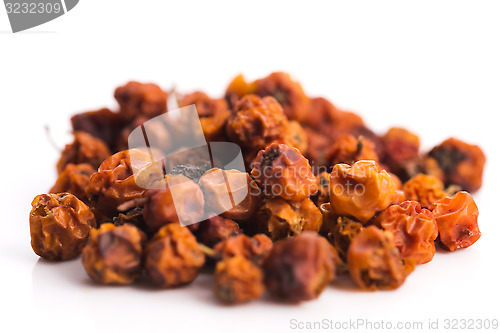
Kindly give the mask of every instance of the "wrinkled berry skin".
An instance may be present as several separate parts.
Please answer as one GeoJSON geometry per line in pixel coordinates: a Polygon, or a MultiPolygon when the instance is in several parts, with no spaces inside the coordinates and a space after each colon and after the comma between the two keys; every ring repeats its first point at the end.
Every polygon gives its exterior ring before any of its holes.
{"type": "MultiPolygon", "coordinates": [[[[310,160],[311,164],[322,166],[331,167],[326,158],[326,154],[329,150],[330,160],[337,155],[336,150],[341,152],[345,149],[341,147],[334,148],[339,140],[345,141],[340,139],[344,136],[349,134],[355,138],[363,137],[366,141],[370,143],[365,152],[373,156],[372,148],[374,148],[377,157],[383,156],[383,145],[380,137],[366,127],[361,117],[351,112],[340,110],[327,100],[323,98],[313,98],[311,101],[311,107],[308,116],[302,124],[308,137],[309,145],[306,155],[310,160]]],[[[354,151],[349,154],[356,160],[367,159],[367,157],[357,157],[356,149],[349,149],[344,152],[354,151]]],[[[376,159],[371,156],[369,159],[376,159]]],[[[348,156],[350,160],[353,158],[348,156]]]]}
{"type": "Polygon", "coordinates": [[[325,156],[333,143],[333,140],[326,135],[319,133],[315,130],[309,127],[304,128],[308,143],[308,147],[304,155],[309,161],[312,166],[316,166],[321,167],[326,169],[323,170],[328,170],[329,166],[325,156]]]}
{"type": "Polygon", "coordinates": [[[438,235],[438,226],[430,210],[421,208],[420,204],[415,201],[405,201],[398,205],[392,205],[382,212],[374,219],[373,223],[392,233],[394,237],[394,243],[399,250],[402,258],[414,258],[417,264],[423,264],[431,261],[435,253],[435,248],[434,241],[438,235]]]}
{"type": "Polygon", "coordinates": [[[287,132],[284,140],[278,140],[275,142],[287,144],[292,147],[296,148],[303,154],[307,153],[308,145],[308,140],[307,135],[303,126],[297,121],[291,120],[288,124],[287,132]]]}
{"type": "Polygon", "coordinates": [[[142,263],[143,247],[146,240],[146,235],[136,227],[130,224],[125,224],[120,226],[116,226],[110,223],[106,223],[101,225],[99,229],[91,230],[89,241],[82,251],[82,262],[85,269],[89,276],[96,282],[102,284],[129,284],[135,281],[142,273],[142,263]]]}
{"type": "Polygon", "coordinates": [[[261,150],[252,164],[252,169],[251,174],[262,189],[263,195],[271,198],[276,197],[280,197],[286,200],[297,201],[303,200],[318,192],[318,187],[317,180],[312,171],[307,159],[296,149],[283,144],[273,143],[264,150],[261,150]]]}
{"type": "Polygon", "coordinates": [[[146,244],[144,264],[145,270],[149,278],[154,285],[163,288],[172,288],[191,283],[198,275],[199,271],[205,262],[205,257],[203,253],[199,248],[196,238],[192,234],[187,227],[183,227],[176,223],[171,223],[161,228],[155,236],[146,244]]]}
{"type": "Polygon", "coordinates": [[[408,274],[412,272],[415,265],[415,261],[409,258],[405,263],[401,258],[399,252],[394,243],[393,236],[390,232],[382,230],[374,226],[370,226],[360,231],[354,238],[349,247],[347,255],[347,262],[351,278],[363,289],[367,290],[388,289],[394,289],[402,285],[408,274]]]}
{"type": "Polygon", "coordinates": [[[274,98],[270,97],[259,98],[257,95],[247,95],[237,102],[230,117],[227,119],[226,131],[231,141],[247,149],[262,149],[275,140],[285,139],[286,130],[288,125],[288,121],[283,111],[281,106],[274,98]]]}
{"type": "Polygon", "coordinates": [[[252,217],[260,205],[260,191],[257,185],[247,173],[236,170],[225,170],[214,168],[204,173],[199,181],[199,185],[203,192],[205,200],[205,209],[219,213],[224,217],[232,220],[245,221],[252,217]]]}
{"type": "Polygon", "coordinates": [[[276,243],[265,260],[263,265],[265,273],[265,284],[270,294],[274,297],[285,301],[297,303],[297,302],[311,300],[317,298],[325,288],[335,277],[335,263],[336,259],[334,250],[328,242],[322,237],[313,232],[305,232],[295,237],[282,240],[276,243]]]}
{"type": "Polygon", "coordinates": [[[357,137],[350,134],[343,134],[338,137],[326,154],[326,158],[330,166],[341,163],[352,164],[360,160],[372,160],[378,163],[379,159],[375,149],[375,145],[368,139],[361,136],[357,137]]]}
{"type": "Polygon", "coordinates": [[[147,190],[144,194],[144,196],[147,200],[144,206],[144,219],[147,226],[152,230],[156,231],[167,224],[179,221],[171,193],[169,188],[164,189],[153,189],[147,190]]]}
{"type": "Polygon", "coordinates": [[[478,146],[469,144],[454,138],[450,138],[432,149],[427,155],[436,160],[438,165],[442,170],[443,180],[446,186],[453,184],[457,184],[467,191],[472,192],[478,191],[482,184],[482,178],[483,170],[486,159],[484,154],[478,146]]]}
{"type": "Polygon", "coordinates": [[[432,207],[432,211],[437,223],[439,231],[439,239],[446,249],[452,252],[461,248],[467,248],[476,242],[481,236],[477,221],[479,212],[476,204],[472,196],[466,192],[462,191],[457,193],[453,196],[442,199],[435,203],[432,207]]]}
{"type": "Polygon", "coordinates": [[[357,136],[355,132],[359,132],[361,128],[366,128],[363,120],[359,115],[349,112],[341,110],[326,99],[321,97],[311,99],[311,108],[308,116],[305,120],[305,123],[317,132],[327,136],[330,138],[335,139],[340,135],[348,133],[357,136]]]}
{"type": "Polygon", "coordinates": [[[226,123],[232,113],[228,110],[221,112],[217,113],[212,116],[202,117],[200,119],[201,126],[207,142],[217,142],[229,141],[226,132],[226,123]]]}
{"type": "Polygon", "coordinates": [[[288,237],[295,236],[305,231],[310,231],[319,232],[323,221],[322,213],[310,199],[305,199],[301,201],[286,201],[280,198],[275,198],[270,200],[257,212],[254,223],[257,225],[258,232],[262,232],[270,236],[274,241],[288,237]]]}
{"type": "Polygon", "coordinates": [[[71,119],[72,128],[75,133],[80,131],[85,132],[96,138],[102,140],[110,149],[112,153],[117,152],[117,145],[116,145],[119,134],[128,123],[122,119],[119,114],[111,111],[111,110],[105,108],[99,110],[86,112],[74,115],[71,119]]]}
{"type": "Polygon", "coordinates": [[[264,78],[251,82],[246,81],[243,75],[239,75],[233,79],[226,89],[225,97],[229,104],[234,107],[239,99],[248,94],[254,94],[263,97],[273,97],[282,107],[287,117],[291,120],[303,121],[307,120],[308,114],[310,107],[310,99],[304,92],[300,84],[292,80],[289,74],[281,72],[275,72],[264,78]]]}
{"type": "Polygon", "coordinates": [[[402,179],[406,180],[413,175],[414,171],[417,167],[419,158],[420,140],[417,135],[403,128],[393,127],[386,132],[384,136],[382,136],[382,141],[384,149],[384,153],[382,157],[382,162],[389,167],[389,169],[402,179]]]}
{"type": "Polygon", "coordinates": [[[149,119],[164,113],[167,111],[167,102],[168,94],[155,84],[149,83],[144,84],[139,82],[131,81],[115,90],[114,96],[120,107],[119,114],[123,120],[130,121],[140,116],[146,117],[149,119]]]}
{"type": "Polygon", "coordinates": [[[344,164],[338,164],[334,166],[330,178],[330,201],[332,209],[337,215],[344,216],[351,216],[363,223],[368,222],[376,213],[385,209],[398,198],[393,180],[388,173],[380,168],[376,162],[363,160],[355,163],[351,166],[344,164]]]}
{"type": "Polygon", "coordinates": [[[81,164],[86,163],[91,165],[95,169],[97,169],[101,163],[111,155],[111,154],[106,144],[101,140],[85,132],[76,132],[74,135],[74,141],[70,144],[66,145],[57,164],[57,170],[59,174],[64,170],[67,164],[81,164]]]}
{"type": "Polygon", "coordinates": [[[247,302],[251,300],[260,298],[265,290],[262,270],[244,257],[237,256],[225,259],[217,263],[214,274],[214,284],[213,286],[216,297],[222,302],[228,304],[237,304],[247,302]]]}
{"type": "Polygon", "coordinates": [[[405,197],[405,200],[411,200],[419,202],[422,207],[426,208],[430,208],[432,204],[441,199],[447,196],[444,190],[444,186],[442,182],[437,178],[433,176],[429,175],[422,174],[418,174],[404,183],[403,189],[405,197]]]}
{"type": "Polygon", "coordinates": [[[125,202],[142,197],[145,190],[137,184],[134,175],[131,154],[135,157],[142,156],[146,162],[150,157],[145,153],[141,153],[137,151],[128,150],[119,152],[109,157],[99,166],[98,171],[91,176],[87,192],[90,204],[99,222],[112,217],[118,214],[117,207],[125,202]]]}
{"type": "Polygon", "coordinates": [[[59,193],[57,194],[43,194],[36,197],[33,201],[29,219],[31,239],[31,246],[36,254],[48,260],[55,261],[67,260],[77,256],[81,253],[82,249],[87,241],[91,229],[96,227],[95,218],[91,211],[85,204],[70,193],[59,193]]]}
{"type": "Polygon", "coordinates": [[[244,234],[240,234],[233,237],[231,237],[216,244],[214,248],[217,258],[224,259],[238,256],[243,257],[251,261],[260,265],[267,255],[270,250],[272,249],[273,243],[269,237],[263,234],[257,234],[251,237],[244,234]]]}
{"type": "Polygon", "coordinates": [[[88,203],[88,199],[86,191],[88,186],[90,182],[90,177],[97,171],[91,165],[86,163],[82,164],[70,164],[72,163],[66,165],[62,172],[59,175],[54,185],[50,190],[49,193],[59,193],[66,192],[70,193],[74,195],[83,202],[88,203]]]}
{"type": "Polygon", "coordinates": [[[228,107],[227,102],[223,99],[217,99],[211,98],[206,94],[200,91],[195,91],[195,92],[182,96],[182,97],[179,103],[180,107],[188,106],[194,104],[196,107],[199,117],[211,117],[228,111],[228,107]]]}
{"type": "Polygon", "coordinates": [[[167,224],[179,221],[185,225],[188,225],[199,221],[203,218],[205,201],[202,191],[197,184],[182,174],[175,175],[167,175],[168,182],[163,183],[163,189],[151,189],[146,191],[143,196],[147,198],[144,208],[144,217],[146,224],[150,229],[155,231],[167,224]],[[177,200],[174,204],[174,198],[172,194],[172,189],[174,189],[177,200]]]}
{"type": "Polygon", "coordinates": [[[195,234],[199,242],[208,246],[211,247],[220,242],[240,234],[242,232],[239,226],[235,221],[218,216],[214,216],[210,218],[199,223],[195,234]]]}
{"type": "Polygon", "coordinates": [[[336,250],[340,258],[345,263],[347,259],[347,252],[351,243],[353,238],[364,228],[362,224],[354,220],[344,217],[337,217],[334,222],[329,229],[327,233],[327,238],[336,250]]]}
{"type": "Polygon", "coordinates": [[[281,72],[275,72],[264,78],[255,81],[256,89],[256,94],[260,96],[273,96],[282,106],[287,117],[293,120],[302,121],[306,119],[310,105],[310,100],[304,92],[300,84],[292,80],[289,74],[281,72]]]}

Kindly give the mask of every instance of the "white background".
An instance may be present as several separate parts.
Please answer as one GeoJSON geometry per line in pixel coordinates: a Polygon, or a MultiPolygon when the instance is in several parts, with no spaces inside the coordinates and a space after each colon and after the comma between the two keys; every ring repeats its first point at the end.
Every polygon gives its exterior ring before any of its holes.
{"type": "Polygon", "coordinates": [[[326,319],[342,321],[364,318],[374,321],[423,321],[425,329],[429,319],[438,319],[442,329],[445,319],[499,319],[499,247],[498,116],[500,109],[500,1],[413,1],[273,2],[269,1],[235,2],[202,1],[196,2],[82,0],[69,14],[23,33],[11,34],[4,8],[0,6],[0,112],[1,116],[0,267],[0,331],[73,332],[85,331],[178,332],[291,332],[290,320],[311,321],[326,319]],[[28,216],[32,197],[48,190],[56,179],[55,166],[59,153],[49,144],[43,126],[49,125],[58,147],[71,141],[69,119],[72,114],[105,106],[116,107],[112,96],[114,88],[131,79],[156,82],[168,90],[174,83],[181,92],[202,89],[212,95],[221,95],[231,78],[242,71],[251,80],[278,70],[288,71],[301,82],[309,96],[325,96],[340,106],[360,113],[374,130],[382,132],[394,125],[404,126],[420,134],[424,147],[429,148],[451,135],[482,146],[488,157],[483,187],[476,197],[480,212],[481,239],[471,248],[450,254],[439,252],[431,263],[419,267],[397,291],[365,293],[344,284],[329,287],[318,300],[297,305],[287,305],[264,300],[240,306],[224,307],[215,301],[210,289],[210,276],[202,276],[193,285],[175,290],[159,291],[146,286],[102,287],[91,284],[78,260],[53,264],[38,260],[30,247],[28,216]]]}

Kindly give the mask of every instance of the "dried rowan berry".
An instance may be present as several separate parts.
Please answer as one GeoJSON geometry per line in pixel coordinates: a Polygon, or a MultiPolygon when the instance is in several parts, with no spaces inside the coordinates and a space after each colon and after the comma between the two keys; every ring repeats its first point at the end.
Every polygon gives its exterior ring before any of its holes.
{"type": "Polygon", "coordinates": [[[50,190],[49,193],[57,193],[66,192],[70,193],[74,195],[83,202],[87,203],[88,201],[86,190],[90,182],[90,178],[97,170],[89,164],[73,164],[69,163],[71,164],[67,164],[63,171],[59,175],[54,185],[50,190]]]}
{"type": "Polygon", "coordinates": [[[307,135],[304,129],[300,123],[296,121],[289,121],[286,131],[284,139],[275,141],[275,142],[287,144],[287,145],[298,149],[302,154],[306,153],[308,146],[308,142],[307,135]]]}
{"type": "Polygon", "coordinates": [[[255,94],[256,90],[256,83],[254,82],[247,83],[243,75],[240,74],[233,79],[228,86],[225,93],[225,98],[229,106],[233,108],[237,101],[244,96],[251,94],[255,94]]]}
{"type": "Polygon", "coordinates": [[[392,203],[393,204],[401,204],[404,200],[405,202],[405,195],[403,190],[396,190],[395,193],[395,198],[392,203]]]}
{"type": "Polygon", "coordinates": [[[415,167],[418,162],[419,156],[420,140],[418,136],[406,129],[394,127],[388,130],[382,138],[384,149],[384,155],[382,159],[383,163],[387,165],[393,172],[404,179],[408,179],[412,175],[410,170],[415,167]]]}
{"type": "Polygon", "coordinates": [[[349,218],[345,217],[338,217],[333,225],[330,229],[327,234],[327,238],[336,250],[340,258],[345,262],[347,259],[347,255],[348,249],[354,237],[363,229],[363,225],[361,223],[349,218]]]}
{"type": "Polygon", "coordinates": [[[213,212],[223,212],[232,208],[235,202],[237,202],[248,194],[248,190],[247,186],[249,177],[247,173],[236,170],[225,170],[217,168],[212,168],[204,173],[200,178],[199,185],[204,194],[207,205],[213,212]]]}
{"type": "Polygon", "coordinates": [[[82,262],[85,269],[89,276],[96,282],[103,284],[129,284],[142,275],[142,259],[143,249],[146,239],[146,235],[136,227],[130,224],[116,226],[110,223],[106,223],[101,225],[99,229],[91,231],[89,240],[82,252],[82,262]]]}
{"type": "Polygon", "coordinates": [[[225,170],[214,168],[209,170],[200,178],[199,183],[200,187],[203,191],[206,204],[206,209],[221,215],[229,219],[240,220],[246,220],[253,216],[260,204],[260,192],[257,185],[247,173],[236,170],[225,170]]]}
{"type": "Polygon", "coordinates": [[[222,216],[226,218],[235,220],[243,224],[248,223],[251,217],[254,216],[257,211],[260,207],[262,203],[261,191],[259,187],[255,181],[247,173],[248,177],[248,193],[246,197],[238,204],[229,210],[221,214],[222,216]]]}
{"type": "Polygon", "coordinates": [[[182,224],[187,225],[200,221],[203,217],[205,203],[203,193],[197,184],[181,173],[176,175],[167,175],[168,184],[164,184],[164,189],[151,189],[146,191],[144,195],[147,199],[144,208],[144,216],[146,224],[151,230],[157,230],[163,226],[170,223],[180,221],[182,224]],[[174,200],[173,191],[175,191],[175,205],[174,200]]]}
{"type": "Polygon", "coordinates": [[[376,162],[363,160],[355,163],[351,166],[344,164],[338,164],[333,167],[330,179],[330,197],[332,209],[339,215],[344,216],[351,216],[364,223],[371,219],[376,213],[383,210],[398,199],[393,181],[386,171],[380,169],[376,162]]]}
{"type": "Polygon", "coordinates": [[[426,209],[422,209],[419,203],[415,201],[406,201],[397,205],[392,205],[385,210],[376,217],[372,223],[392,233],[394,237],[394,243],[399,250],[402,258],[414,258],[417,264],[423,264],[431,261],[435,253],[435,248],[434,241],[438,235],[438,227],[435,219],[430,211],[426,209]]]}
{"type": "Polygon", "coordinates": [[[373,143],[368,139],[366,139],[361,136],[357,138],[350,134],[343,134],[338,137],[331,148],[326,152],[326,158],[328,165],[333,165],[341,163],[352,164],[360,160],[373,160],[378,162],[378,157],[373,143]]]}
{"type": "Polygon", "coordinates": [[[205,257],[203,253],[199,248],[196,238],[191,233],[188,228],[180,226],[178,223],[171,223],[161,228],[155,236],[146,244],[144,264],[145,270],[152,283],[160,287],[172,288],[192,282],[197,276],[205,261],[205,257]]]}
{"type": "Polygon", "coordinates": [[[194,104],[196,107],[199,117],[210,117],[224,112],[228,110],[228,106],[225,99],[214,99],[210,97],[201,91],[197,91],[192,93],[184,95],[181,99],[179,103],[180,107],[188,106],[194,104]]]}
{"type": "Polygon", "coordinates": [[[366,127],[362,118],[358,115],[352,112],[341,110],[339,110],[335,115],[333,119],[334,120],[335,128],[338,132],[350,133],[356,136],[362,135],[376,143],[373,139],[373,132],[366,127]]]}
{"type": "Polygon", "coordinates": [[[199,226],[195,233],[197,238],[199,242],[204,244],[210,247],[220,242],[237,235],[242,232],[237,223],[229,219],[226,219],[220,216],[213,216],[199,223],[199,226]]]}
{"type": "MultiPolygon", "coordinates": [[[[439,165],[436,159],[435,159],[427,155],[421,158],[418,165],[412,169],[413,173],[409,172],[414,176],[418,174],[418,173],[422,173],[427,174],[433,176],[442,181],[446,178],[443,171],[439,165]]],[[[451,187],[458,184],[449,184],[451,187]]]]}
{"type": "MultiPolygon", "coordinates": [[[[147,137],[148,142],[152,144],[153,149],[163,152],[167,152],[171,150],[174,142],[179,138],[174,134],[174,130],[168,127],[166,123],[162,121],[162,118],[149,121],[151,118],[141,115],[128,122],[127,126],[124,127],[115,139],[115,147],[119,150],[126,150],[130,148],[136,148],[137,143],[142,142],[143,139],[147,137]],[[143,129],[147,128],[146,136],[143,136],[142,129],[139,138],[135,136],[130,137],[133,131],[144,125],[147,121],[148,122],[146,127],[143,129]],[[130,139],[132,146],[128,144],[130,139]]],[[[146,145],[143,144],[145,149],[146,145]]]]}
{"type": "Polygon", "coordinates": [[[418,174],[413,177],[404,184],[404,192],[406,200],[411,200],[419,202],[422,207],[426,208],[430,208],[432,204],[441,199],[447,196],[444,190],[444,185],[440,180],[433,176],[422,174],[418,174]]]}
{"type": "Polygon", "coordinates": [[[381,230],[374,226],[370,226],[361,230],[352,240],[347,253],[347,261],[350,275],[355,282],[363,289],[369,290],[386,289],[394,289],[402,285],[406,278],[413,270],[416,262],[412,259],[402,260],[393,240],[393,236],[390,232],[381,230]]]}
{"type": "Polygon", "coordinates": [[[445,141],[431,150],[428,155],[436,160],[439,166],[443,171],[445,185],[456,184],[460,186],[467,191],[473,192],[479,190],[482,184],[482,178],[483,170],[486,158],[483,152],[478,146],[469,144],[454,138],[450,138],[445,141]]]}
{"type": "Polygon", "coordinates": [[[370,140],[374,145],[375,151],[378,157],[379,156],[383,156],[384,152],[384,149],[381,137],[374,132],[372,130],[365,126],[360,126],[352,129],[349,133],[356,137],[360,137],[361,136],[368,140],[370,140]]]}
{"type": "Polygon", "coordinates": [[[114,95],[120,107],[119,113],[121,117],[127,121],[130,121],[139,116],[144,116],[150,119],[166,112],[167,110],[167,100],[168,94],[162,90],[159,86],[150,83],[144,84],[138,82],[130,81],[126,85],[116,88],[114,95]]]}
{"type": "MultiPolygon", "coordinates": [[[[147,118],[143,117],[138,117],[127,123],[127,126],[124,126],[120,132],[119,132],[115,138],[114,143],[115,151],[124,151],[128,149],[129,149],[129,138],[133,130],[147,121],[147,118]]],[[[163,142],[171,142],[167,140],[163,142]]]]}
{"type": "Polygon", "coordinates": [[[93,168],[97,169],[102,162],[111,155],[109,149],[103,141],[94,137],[87,133],[83,132],[74,132],[74,139],[73,143],[66,145],[57,164],[57,170],[59,174],[63,171],[67,164],[81,164],[86,163],[90,164],[93,168]]]}
{"type": "Polygon", "coordinates": [[[175,175],[167,175],[168,185],[175,199],[175,205],[180,221],[183,225],[187,225],[198,222],[201,220],[204,215],[204,210],[205,202],[202,190],[201,190],[197,184],[187,177],[181,174],[175,175]]]}
{"type": "Polygon", "coordinates": [[[396,191],[400,190],[401,192],[403,189],[403,184],[400,178],[396,175],[390,172],[388,172],[388,173],[392,180],[394,184],[396,191]]]}
{"type": "Polygon", "coordinates": [[[310,199],[305,199],[301,201],[286,201],[280,198],[269,199],[266,204],[261,207],[255,218],[255,222],[257,226],[257,231],[266,233],[274,240],[276,240],[300,234],[304,231],[311,231],[318,232],[321,227],[323,219],[321,212],[310,199]]]}
{"type": "Polygon", "coordinates": [[[100,166],[97,173],[92,175],[87,191],[92,208],[99,222],[106,218],[111,218],[117,214],[117,208],[119,205],[142,196],[145,190],[137,184],[134,174],[131,156],[135,159],[141,156],[145,162],[149,160],[149,155],[141,152],[128,150],[117,153],[106,159],[100,166]]]}
{"type": "Polygon", "coordinates": [[[217,141],[221,142],[225,141],[229,141],[226,134],[226,129],[225,131],[227,121],[231,114],[227,109],[226,111],[220,112],[212,116],[199,118],[201,125],[206,141],[209,142],[217,141]]]}
{"type": "Polygon", "coordinates": [[[361,136],[370,141],[374,144],[375,151],[378,156],[382,156],[383,152],[383,147],[381,138],[372,131],[366,127],[361,117],[351,112],[343,111],[337,108],[327,100],[323,98],[314,98],[312,100],[309,120],[306,120],[309,126],[319,133],[333,140],[337,140],[338,137],[344,134],[350,134],[356,137],[361,136]]]}
{"type": "Polygon", "coordinates": [[[251,174],[263,190],[263,194],[269,197],[280,197],[286,200],[292,200],[296,201],[305,199],[316,193],[318,189],[317,180],[313,174],[307,159],[301,155],[299,151],[286,145],[282,144],[273,143],[264,150],[259,152],[252,166],[251,174]]]}
{"type": "Polygon", "coordinates": [[[348,133],[354,134],[358,128],[366,127],[361,117],[353,113],[340,110],[327,100],[323,98],[313,98],[311,101],[311,106],[308,117],[304,120],[308,125],[320,133],[328,136],[334,138],[338,135],[348,133]]]}
{"type": "Polygon", "coordinates": [[[148,199],[144,205],[144,221],[149,228],[156,231],[166,224],[179,221],[179,218],[175,209],[174,200],[169,188],[166,189],[158,190],[148,190],[144,193],[144,197],[148,199]]]}
{"type": "Polygon", "coordinates": [[[282,106],[287,117],[293,120],[301,121],[307,118],[308,112],[310,108],[310,101],[308,97],[304,92],[300,84],[292,80],[289,74],[281,72],[275,72],[264,78],[255,81],[256,87],[256,94],[263,97],[266,96],[273,96],[282,106]]]}
{"type": "Polygon", "coordinates": [[[272,248],[273,244],[270,238],[264,234],[257,234],[252,237],[250,237],[244,234],[240,234],[233,237],[228,238],[216,244],[214,248],[215,253],[215,257],[223,259],[240,256],[260,265],[265,258],[265,257],[272,248]]]}
{"type": "Polygon", "coordinates": [[[265,260],[263,265],[265,273],[265,283],[270,294],[277,298],[292,302],[298,302],[317,298],[325,288],[335,277],[335,251],[327,241],[322,237],[312,232],[305,232],[293,238],[288,238],[275,243],[273,248],[265,260]]]}
{"type": "Polygon", "coordinates": [[[480,238],[481,234],[478,227],[477,221],[479,212],[474,200],[472,196],[467,192],[461,191],[450,197],[445,198],[438,201],[432,206],[432,211],[437,223],[439,231],[439,239],[446,249],[453,252],[457,249],[470,247],[473,244],[480,238]]]}
{"type": "Polygon", "coordinates": [[[312,165],[318,167],[329,166],[326,159],[326,153],[329,148],[333,143],[333,139],[326,135],[319,133],[311,128],[307,127],[304,129],[307,137],[308,145],[307,152],[306,150],[305,155],[312,165]]]}
{"type": "Polygon", "coordinates": [[[237,102],[234,108],[232,115],[228,118],[226,126],[226,131],[231,141],[247,149],[263,149],[272,142],[276,140],[284,140],[287,132],[288,121],[280,104],[274,98],[270,97],[260,98],[254,95],[247,95],[237,102]]]}
{"type": "Polygon", "coordinates": [[[116,152],[116,139],[126,124],[118,114],[106,108],[95,111],[86,112],[74,115],[71,119],[72,127],[74,132],[78,132],[80,131],[88,133],[94,137],[101,140],[110,148],[112,152],[116,152]]]}
{"type": "MultiPolygon", "coordinates": [[[[370,150],[374,150],[375,156],[381,156],[383,152],[383,147],[380,137],[366,127],[361,117],[353,113],[340,110],[327,100],[323,98],[312,98],[311,107],[308,118],[305,122],[305,129],[309,143],[309,147],[306,156],[315,164],[323,166],[330,166],[331,164],[326,158],[326,151],[333,150],[329,155],[335,155],[335,151],[345,149],[340,147],[332,148],[337,140],[347,134],[354,136],[356,138],[361,136],[366,140],[370,142],[370,150]]],[[[374,159],[373,156],[368,159],[374,159]]],[[[352,143],[352,147],[356,147],[352,143]]],[[[354,148],[350,149],[356,151],[354,148]]]]}
{"type": "Polygon", "coordinates": [[[399,163],[412,159],[418,156],[420,145],[420,140],[418,136],[410,131],[406,129],[397,127],[393,127],[386,132],[382,138],[385,148],[386,152],[386,156],[389,160],[394,162],[399,163]]]}
{"type": "Polygon", "coordinates": [[[244,257],[236,256],[237,257],[228,258],[217,263],[214,274],[214,291],[217,298],[224,303],[233,304],[243,303],[251,300],[260,298],[265,290],[262,270],[244,257]]]}
{"type": "MultiPolygon", "coordinates": [[[[398,168],[389,168],[389,166],[385,165],[384,169],[388,170],[393,171],[395,175],[396,175],[404,182],[421,173],[435,175],[427,171],[427,165],[431,165],[426,163],[426,159],[421,156],[412,160],[407,161],[398,168]]],[[[441,173],[443,170],[438,171],[441,173]]],[[[443,178],[438,178],[441,179],[443,178]]]]}
{"type": "Polygon", "coordinates": [[[70,259],[80,254],[88,238],[90,230],[96,226],[94,216],[91,211],[85,204],[70,193],[59,193],[57,194],[43,194],[36,197],[33,201],[29,219],[31,239],[31,246],[36,254],[48,260],[65,260],[70,259]]]}
{"type": "MultiPolygon", "coordinates": [[[[310,108],[308,116],[303,123],[312,128],[316,131],[329,136],[332,134],[329,130],[330,130],[336,126],[337,115],[340,110],[331,103],[331,102],[324,98],[320,97],[310,98],[310,108]]],[[[361,118],[359,118],[360,124],[362,124],[361,118]]]]}

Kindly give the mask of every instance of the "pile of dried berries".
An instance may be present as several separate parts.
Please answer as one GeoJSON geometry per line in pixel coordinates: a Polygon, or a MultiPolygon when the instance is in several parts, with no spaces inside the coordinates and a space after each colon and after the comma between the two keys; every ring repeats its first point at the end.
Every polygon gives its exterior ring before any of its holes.
{"type": "MultiPolygon", "coordinates": [[[[485,156],[479,147],[451,138],[421,154],[419,136],[405,129],[393,128],[379,136],[369,129],[358,115],[341,110],[323,98],[311,98],[287,73],[274,73],[265,78],[248,83],[239,75],[228,85],[224,98],[212,98],[201,92],[173,96],[156,85],[131,82],[115,90],[115,97],[119,105],[117,113],[105,108],[72,116],[74,141],[65,147],[57,164],[58,178],[49,193],[34,198],[30,215],[31,246],[37,255],[49,260],[67,260],[82,254],[83,266],[92,280],[104,284],[129,284],[144,276],[158,288],[172,288],[191,283],[204,268],[213,272],[214,295],[222,302],[232,304],[259,298],[266,292],[274,298],[290,302],[314,299],[341,274],[348,274],[360,288],[369,290],[398,288],[417,265],[431,261],[438,245],[449,251],[471,246],[481,235],[477,225],[478,209],[470,193],[481,187],[485,156]],[[186,196],[175,204],[169,186],[145,189],[144,185],[157,182],[151,164],[144,174],[136,175],[130,157],[141,158],[140,152],[128,150],[128,136],[134,129],[150,119],[167,112],[167,99],[174,97],[180,106],[195,104],[207,142],[223,141],[236,143],[241,149],[247,172],[217,169],[205,164],[187,163],[174,166],[164,177],[186,196]],[[248,184],[249,192],[239,204],[229,208],[223,196],[228,179],[248,184]],[[185,227],[181,226],[178,215],[187,216],[189,221],[197,221],[208,211],[224,212],[185,227]]],[[[147,169],[149,158],[146,153],[143,157],[147,169]]],[[[172,137],[165,137],[163,142],[168,145],[172,137]]]]}

